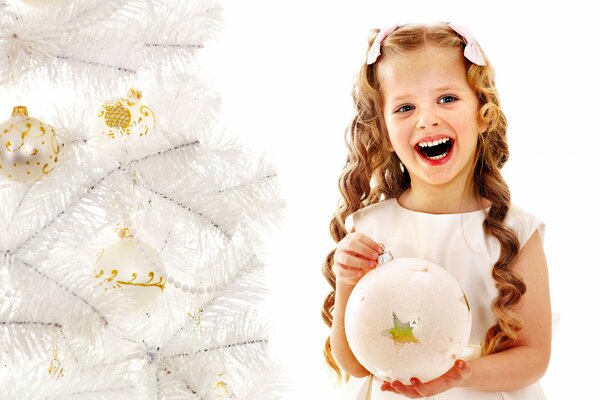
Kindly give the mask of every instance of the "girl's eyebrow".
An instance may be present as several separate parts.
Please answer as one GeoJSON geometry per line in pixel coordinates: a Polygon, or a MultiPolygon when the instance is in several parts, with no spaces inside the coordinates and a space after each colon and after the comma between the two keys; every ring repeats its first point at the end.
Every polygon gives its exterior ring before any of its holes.
{"type": "Polygon", "coordinates": [[[401,94],[396,96],[390,99],[390,102],[395,102],[399,100],[403,100],[408,99],[415,96],[409,94],[401,94]]]}
{"type": "Polygon", "coordinates": [[[435,90],[436,92],[453,91],[462,91],[465,89],[460,86],[456,85],[446,85],[448,86],[443,86],[436,89],[435,90]]]}

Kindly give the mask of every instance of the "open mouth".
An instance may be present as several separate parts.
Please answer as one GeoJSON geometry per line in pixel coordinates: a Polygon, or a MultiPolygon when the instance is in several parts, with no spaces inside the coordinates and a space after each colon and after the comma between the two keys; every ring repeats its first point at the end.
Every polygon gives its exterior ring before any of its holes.
{"type": "Polygon", "coordinates": [[[440,160],[446,157],[451,152],[454,142],[451,138],[446,137],[435,140],[419,142],[414,148],[425,158],[429,160],[434,161],[440,160]]]}

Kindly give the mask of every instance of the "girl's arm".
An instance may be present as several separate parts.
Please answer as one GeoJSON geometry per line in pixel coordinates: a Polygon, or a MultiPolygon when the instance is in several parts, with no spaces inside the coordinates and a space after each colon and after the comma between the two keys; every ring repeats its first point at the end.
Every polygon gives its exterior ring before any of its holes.
{"type": "Polygon", "coordinates": [[[509,391],[524,387],[537,381],[544,375],[549,362],[551,350],[551,312],[547,266],[540,235],[537,230],[520,251],[512,267],[523,279],[527,287],[526,292],[521,298],[519,302],[513,309],[523,320],[524,324],[522,329],[517,332],[517,338],[514,344],[510,349],[474,360],[469,363],[473,373],[461,386],[482,390],[497,390],[509,391]]]}
{"type": "Polygon", "coordinates": [[[547,267],[540,236],[537,230],[520,251],[512,267],[523,279],[527,287],[526,293],[522,296],[519,302],[512,310],[523,318],[523,328],[517,332],[517,338],[513,346],[507,350],[470,361],[462,366],[460,361],[443,376],[427,383],[423,383],[417,380],[411,385],[403,385],[399,382],[384,382],[381,389],[411,396],[433,396],[457,386],[486,391],[509,391],[519,389],[538,381],[544,374],[549,363],[551,348],[551,313],[547,267]]]}
{"type": "Polygon", "coordinates": [[[355,285],[342,282],[338,279],[336,283],[335,306],[333,312],[333,319],[331,335],[331,343],[332,353],[341,368],[351,375],[357,377],[363,377],[371,374],[357,360],[349,347],[345,331],[345,312],[348,299],[355,285]]]}
{"type": "Polygon", "coordinates": [[[348,344],[345,329],[345,312],[348,299],[353,289],[366,271],[375,268],[377,259],[382,250],[378,244],[366,235],[357,233],[354,229],[340,241],[334,254],[334,264],[331,268],[336,276],[336,287],[333,314],[332,330],[330,334],[332,354],[343,370],[355,377],[363,377],[371,374],[356,359],[348,344]]]}

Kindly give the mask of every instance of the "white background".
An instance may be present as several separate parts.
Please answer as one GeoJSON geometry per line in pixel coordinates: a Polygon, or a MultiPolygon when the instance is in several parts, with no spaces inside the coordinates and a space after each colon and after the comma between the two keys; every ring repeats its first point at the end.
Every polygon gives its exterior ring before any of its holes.
{"type": "Polygon", "coordinates": [[[320,316],[321,305],[329,289],[320,271],[325,256],[335,245],[329,234],[329,223],[340,195],[336,184],[346,156],[342,134],[351,117],[351,81],[364,59],[368,29],[396,22],[454,21],[470,28],[495,67],[503,109],[508,119],[511,157],[503,172],[511,188],[513,201],[547,223],[545,246],[549,268],[553,309],[563,317],[554,339],[551,363],[542,383],[549,399],[589,398],[597,380],[598,346],[599,265],[598,258],[597,172],[599,136],[600,65],[595,54],[598,48],[597,13],[582,1],[557,2],[407,1],[360,1],[349,2],[252,0],[242,1],[224,0],[226,27],[222,42],[221,86],[224,101],[222,114],[231,129],[249,146],[266,151],[277,167],[287,204],[285,224],[268,242],[272,257],[270,275],[271,293],[272,346],[275,356],[284,362],[293,381],[293,399],[332,399],[334,380],[323,362],[322,349],[328,332],[320,316]]]}
{"type": "MultiPolygon", "coordinates": [[[[397,0],[341,1],[223,0],[226,26],[219,49],[218,84],[223,96],[222,116],[231,132],[252,148],[265,152],[277,167],[283,194],[287,202],[286,217],[280,232],[276,232],[266,241],[271,254],[269,271],[271,295],[267,302],[272,325],[271,343],[274,356],[283,362],[292,381],[290,399],[333,399],[335,379],[325,365],[321,350],[329,331],[319,316],[323,300],[330,289],[321,274],[321,265],[327,253],[336,246],[329,234],[329,223],[340,195],[336,183],[347,155],[342,135],[351,118],[352,104],[350,94],[352,78],[364,60],[368,30],[395,22],[453,21],[469,27],[494,65],[503,108],[508,120],[511,157],[503,172],[510,186],[514,202],[547,223],[545,246],[549,268],[553,311],[561,313],[561,322],[554,339],[551,363],[542,382],[549,400],[590,398],[597,379],[600,275],[598,257],[597,171],[600,130],[600,64],[596,56],[599,40],[597,12],[582,1],[555,2],[529,1],[512,2],[397,0]]],[[[8,104],[2,112],[9,116],[8,104]]]]}

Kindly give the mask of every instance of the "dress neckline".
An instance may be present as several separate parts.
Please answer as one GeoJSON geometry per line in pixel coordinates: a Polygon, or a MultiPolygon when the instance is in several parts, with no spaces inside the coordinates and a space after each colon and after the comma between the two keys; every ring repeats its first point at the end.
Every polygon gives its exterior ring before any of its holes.
{"type": "Polygon", "coordinates": [[[405,212],[427,216],[436,217],[440,217],[447,216],[445,217],[459,216],[480,214],[482,213],[486,214],[490,211],[491,205],[485,208],[472,211],[463,212],[459,213],[430,213],[409,209],[403,206],[399,203],[398,198],[393,198],[391,199],[397,208],[405,212]]]}

